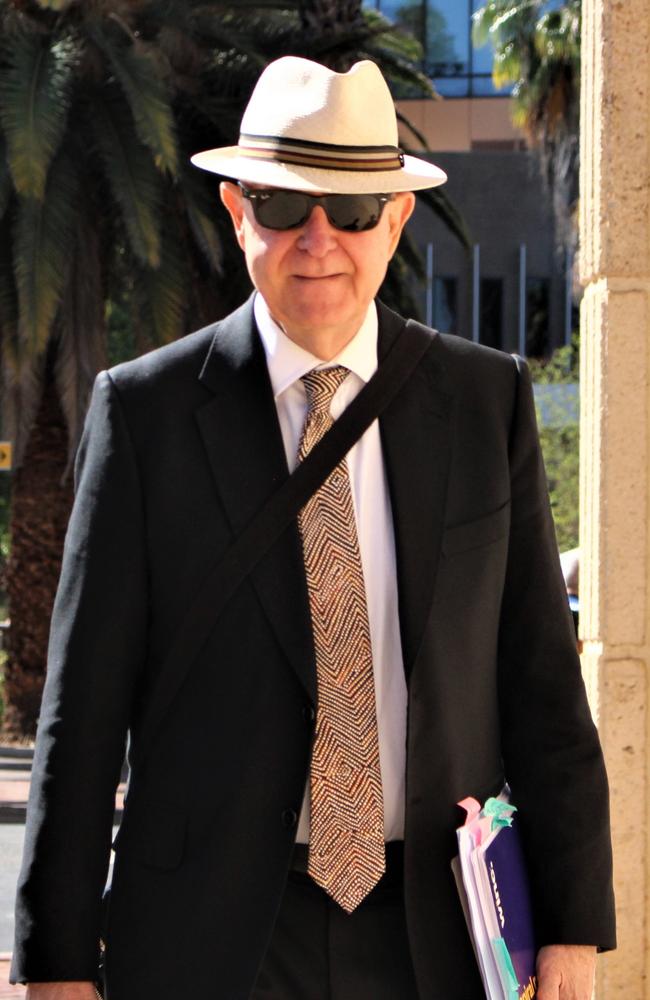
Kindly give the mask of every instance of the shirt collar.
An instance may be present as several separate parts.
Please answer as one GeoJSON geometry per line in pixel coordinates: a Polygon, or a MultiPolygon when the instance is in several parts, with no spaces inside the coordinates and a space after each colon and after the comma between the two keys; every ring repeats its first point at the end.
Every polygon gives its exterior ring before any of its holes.
{"type": "Polygon", "coordinates": [[[315,367],[324,367],[340,364],[351,370],[365,383],[369,381],[377,368],[377,353],[378,323],[376,305],[372,300],[360,328],[352,339],[335,358],[326,363],[291,340],[274,320],[262,295],[257,292],[254,302],[254,315],[264,348],[273,392],[276,400],[290,386],[315,367]]]}

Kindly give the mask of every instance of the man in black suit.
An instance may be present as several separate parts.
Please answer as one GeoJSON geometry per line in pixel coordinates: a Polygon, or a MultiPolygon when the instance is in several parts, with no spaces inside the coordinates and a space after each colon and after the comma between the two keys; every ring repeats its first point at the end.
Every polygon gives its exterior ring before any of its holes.
{"type": "Polygon", "coordinates": [[[220,187],[256,289],[256,296],[226,320],[98,377],[78,461],[77,490],[55,611],[19,890],[13,980],[29,982],[29,1000],[93,1000],[115,789],[128,731],[132,766],[104,931],[108,1000],[196,997],[224,1000],[476,1000],[483,991],[450,870],[461,798],[495,795],[507,779],[518,807],[534,897],[540,1000],[589,1000],[597,948],[614,947],[607,789],[601,751],[586,701],[545,490],[529,376],[522,360],[412,326],[374,300],[414,201],[413,190],[444,181],[437,167],[399,151],[393,102],[375,65],[363,61],[344,75],[290,56],[266,68],[248,105],[238,146],[197,155],[196,164],[231,178],[220,187]],[[421,361],[356,444],[200,632],[192,626],[213,565],[392,353],[425,343],[421,361]]]}

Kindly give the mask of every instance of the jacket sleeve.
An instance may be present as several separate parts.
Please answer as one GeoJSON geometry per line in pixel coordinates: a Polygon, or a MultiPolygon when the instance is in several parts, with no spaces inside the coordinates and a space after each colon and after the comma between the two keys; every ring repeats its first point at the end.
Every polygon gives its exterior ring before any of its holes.
{"type": "Polygon", "coordinates": [[[531,381],[526,364],[517,358],[518,385],[510,438],[512,521],[499,639],[499,695],[505,771],[519,815],[527,853],[540,945],[553,943],[592,944],[607,949],[615,947],[614,911],[607,780],[598,736],[589,708],[560,566],[536,424],[531,381]]]}
{"type": "Polygon", "coordinates": [[[97,378],[76,465],[76,496],[66,538],[61,576],[52,618],[46,679],[32,773],[23,858],[16,903],[16,937],[11,978],[14,982],[96,979],[101,900],[108,869],[115,795],[125,751],[127,730],[146,651],[148,597],[142,498],[133,447],[115,386],[106,371],[97,378]]]}

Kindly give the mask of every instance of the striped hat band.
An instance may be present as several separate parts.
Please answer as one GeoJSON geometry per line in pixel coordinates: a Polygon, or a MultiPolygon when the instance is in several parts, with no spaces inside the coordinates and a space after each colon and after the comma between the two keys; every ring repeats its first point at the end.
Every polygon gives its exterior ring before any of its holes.
{"type": "Polygon", "coordinates": [[[248,158],[333,170],[357,171],[362,172],[399,170],[404,167],[404,154],[397,146],[353,146],[322,143],[276,136],[254,135],[242,133],[239,138],[238,148],[241,154],[248,158]]]}

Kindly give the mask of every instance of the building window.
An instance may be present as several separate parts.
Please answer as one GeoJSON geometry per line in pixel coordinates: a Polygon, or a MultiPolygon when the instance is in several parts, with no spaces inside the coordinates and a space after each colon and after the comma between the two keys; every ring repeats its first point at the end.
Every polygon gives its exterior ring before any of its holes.
{"type": "Polygon", "coordinates": [[[545,357],[549,352],[549,302],[550,284],[548,278],[527,277],[526,282],[526,355],[530,357],[545,357]]]}
{"type": "Polygon", "coordinates": [[[457,333],[457,278],[437,276],[433,280],[433,308],[432,323],[433,327],[441,332],[450,333],[457,333]]]}
{"type": "Polygon", "coordinates": [[[474,11],[482,6],[483,0],[365,0],[365,6],[373,7],[417,38],[423,49],[423,70],[432,80],[438,92],[444,96],[457,97],[509,95],[509,88],[496,89],[492,81],[492,49],[489,44],[477,49],[473,46],[471,36],[471,18],[474,11]]]}
{"type": "Polygon", "coordinates": [[[503,301],[503,280],[499,278],[481,278],[480,285],[479,332],[479,343],[497,349],[502,349],[503,301]]]}

